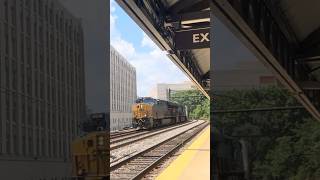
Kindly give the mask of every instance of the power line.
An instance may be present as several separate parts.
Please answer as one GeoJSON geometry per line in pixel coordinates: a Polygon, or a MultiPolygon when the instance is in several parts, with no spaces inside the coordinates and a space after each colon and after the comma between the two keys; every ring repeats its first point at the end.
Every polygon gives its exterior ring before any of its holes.
{"type": "Polygon", "coordinates": [[[214,113],[239,113],[250,112],[254,112],[271,111],[280,111],[291,110],[306,109],[302,106],[290,106],[288,107],[278,107],[262,108],[245,109],[233,109],[221,110],[217,110],[211,111],[214,113]]]}
{"type": "Polygon", "coordinates": [[[192,97],[201,97],[205,98],[205,96],[194,95],[192,96],[172,96],[169,98],[179,98],[192,97]]]}

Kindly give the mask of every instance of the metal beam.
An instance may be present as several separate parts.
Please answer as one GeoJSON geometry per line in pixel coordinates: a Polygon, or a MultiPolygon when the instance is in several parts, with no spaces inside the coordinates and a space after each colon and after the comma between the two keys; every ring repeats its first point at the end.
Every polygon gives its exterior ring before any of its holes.
{"type": "Polygon", "coordinates": [[[179,28],[182,30],[182,29],[184,30],[199,29],[210,28],[210,22],[198,22],[200,23],[186,24],[181,24],[183,25],[179,28]]]}
{"type": "Polygon", "coordinates": [[[308,74],[312,73],[316,71],[320,70],[320,66],[318,66],[316,67],[311,69],[306,73],[308,74]]]}
{"type": "Polygon", "coordinates": [[[195,10],[193,11],[198,11],[200,6],[200,8],[201,9],[202,9],[209,6],[208,4],[208,0],[182,0],[178,1],[173,5],[169,8],[169,12],[171,12],[173,14],[177,14],[183,12],[183,10],[190,9],[191,7],[195,10]],[[194,7],[196,6],[199,6],[198,8],[194,7]],[[203,5],[205,3],[208,5],[203,5]]]}
{"type": "Polygon", "coordinates": [[[299,86],[304,90],[320,90],[320,82],[316,81],[305,81],[303,82],[298,82],[299,86]]]}
{"type": "Polygon", "coordinates": [[[320,27],[314,31],[307,36],[308,37],[304,39],[301,44],[302,44],[302,48],[307,51],[309,51],[310,47],[312,49],[318,46],[319,46],[320,42],[320,27]]]}
{"type": "Polygon", "coordinates": [[[203,1],[196,4],[182,11],[183,12],[195,12],[205,10],[207,9],[208,11],[209,7],[209,0],[203,0],[203,1]]]}
{"type": "MultiPolygon", "coordinates": [[[[294,45],[295,46],[299,46],[299,42],[297,37],[290,25],[288,20],[283,13],[284,12],[281,8],[280,6],[281,2],[276,0],[264,0],[263,3],[268,9],[273,19],[277,24],[280,30],[288,41],[290,43],[294,45]]],[[[253,0],[250,1],[253,2],[253,0]]],[[[261,1],[260,3],[262,3],[261,1]]]]}
{"type": "Polygon", "coordinates": [[[305,57],[301,56],[296,59],[296,61],[298,61],[304,63],[316,62],[320,62],[320,55],[315,55],[313,56],[307,56],[305,57]]]}
{"type": "Polygon", "coordinates": [[[291,110],[306,109],[302,106],[294,106],[290,107],[276,107],[262,108],[246,109],[231,109],[217,110],[213,110],[213,113],[241,113],[258,112],[263,112],[276,111],[280,111],[291,110]]]}
{"type": "Polygon", "coordinates": [[[202,79],[210,79],[210,71],[206,72],[203,76],[202,74],[202,79]]]}
{"type": "Polygon", "coordinates": [[[186,13],[178,14],[174,14],[171,16],[169,16],[166,22],[169,23],[178,22],[182,24],[190,24],[202,22],[210,22],[210,11],[208,10],[204,10],[206,11],[201,11],[186,13]]]}
{"type": "Polygon", "coordinates": [[[215,15],[225,23],[233,32],[256,56],[259,59],[268,67],[282,84],[290,91],[291,91],[300,102],[316,119],[320,121],[320,114],[309,93],[305,93],[296,83],[296,65],[293,59],[295,56],[294,52],[297,45],[292,38],[291,32],[287,26],[283,26],[286,22],[281,23],[281,19],[277,19],[272,8],[276,9],[276,6],[269,7],[268,2],[270,1],[260,1],[248,0],[244,1],[240,0],[212,0],[213,4],[212,9],[215,15]]]}

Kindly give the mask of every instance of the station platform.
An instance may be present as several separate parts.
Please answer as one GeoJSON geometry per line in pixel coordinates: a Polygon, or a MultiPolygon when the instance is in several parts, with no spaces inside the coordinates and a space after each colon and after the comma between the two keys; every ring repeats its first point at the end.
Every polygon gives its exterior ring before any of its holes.
{"type": "Polygon", "coordinates": [[[191,143],[188,147],[186,147],[178,157],[170,163],[170,165],[157,176],[155,180],[210,180],[210,125],[201,132],[196,137],[191,143]]]}

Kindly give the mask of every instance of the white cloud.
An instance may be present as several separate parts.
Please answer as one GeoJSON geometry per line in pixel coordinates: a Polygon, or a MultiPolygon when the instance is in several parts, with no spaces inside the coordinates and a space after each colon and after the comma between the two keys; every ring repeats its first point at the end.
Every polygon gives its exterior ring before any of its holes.
{"type": "Polygon", "coordinates": [[[119,31],[116,28],[116,21],[118,17],[115,14],[116,10],[115,6],[115,2],[116,1],[112,0],[110,2],[110,37],[112,37],[116,38],[120,37],[119,31]]]}
{"type": "Polygon", "coordinates": [[[134,47],[132,43],[130,43],[119,37],[117,38],[116,38],[112,40],[111,41],[112,46],[124,57],[128,60],[129,60],[135,57],[136,56],[136,52],[134,47]]]}
{"type": "Polygon", "coordinates": [[[113,33],[110,34],[114,34],[115,32],[114,33],[115,27],[115,22],[117,17],[113,15],[110,15],[110,27],[111,33],[113,30],[113,33]]]}
{"type": "Polygon", "coordinates": [[[113,13],[115,12],[115,1],[114,0],[110,0],[110,12],[113,13]]]}
{"type": "Polygon", "coordinates": [[[143,32],[143,38],[141,44],[142,47],[148,47],[154,49],[158,48],[157,47],[155,43],[143,32]]]}
{"type": "Polygon", "coordinates": [[[161,51],[153,41],[141,30],[143,34],[141,41],[140,47],[136,44],[136,48],[133,43],[129,42],[123,38],[121,34],[117,28],[117,21],[118,17],[115,14],[117,10],[115,6],[115,2],[112,0],[110,5],[111,5],[110,23],[111,29],[111,45],[129,61],[136,68],[137,76],[137,80],[138,96],[148,96],[153,95],[152,91],[158,83],[178,83],[187,80],[187,78],[177,66],[167,57],[165,52],[161,51]],[[139,51],[138,47],[139,48],[143,48],[143,51],[139,51]]]}

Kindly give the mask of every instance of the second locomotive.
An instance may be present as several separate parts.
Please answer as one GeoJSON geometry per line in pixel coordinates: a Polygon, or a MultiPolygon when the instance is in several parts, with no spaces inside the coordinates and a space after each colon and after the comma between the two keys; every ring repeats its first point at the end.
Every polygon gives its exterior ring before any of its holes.
{"type": "Polygon", "coordinates": [[[148,129],[183,122],[187,120],[186,111],[185,107],[181,105],[172,102],[156,99],[149,97],[142,97],[138,99],[137,99],[135,103],[132,107],[133,115],[133,126],[145,129],[148,129]]]}

